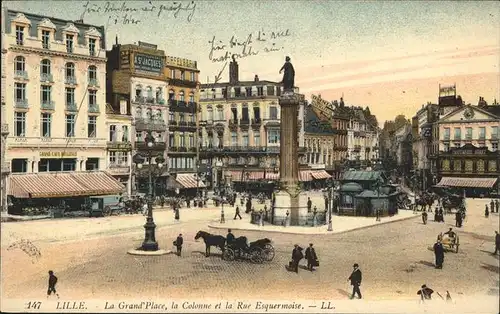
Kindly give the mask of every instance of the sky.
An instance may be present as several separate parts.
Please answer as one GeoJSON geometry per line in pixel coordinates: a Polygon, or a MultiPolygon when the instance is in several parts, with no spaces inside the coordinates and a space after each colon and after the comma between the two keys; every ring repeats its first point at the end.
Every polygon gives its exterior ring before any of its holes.
{"type": "Polygon", "coordinates": [[[290,56],[295,69],[295,85],[310,99],[311,94],[320,94],[322,98],[331,101],[343,97],[346,104],[368,106],[377,117],[381,127],[383,121],[392,119],[400,113],[410,117],[427,102],[437,102],[439,85],[456,85],[458,93],[466,103],[477,104],[480,95],[491,104],[495,98],[500,101],[500,2],[488,1],[429,1],[287,1],[283,0],[211,1],[164,1],[46,1],[3,1],[2,5],[10,9],[72,20],[83,18],[85,23],[105,26],[108,50],[115,41],[116,35],[120,44],[129,44],[141,41],[155,44],[169,55],[198,61],[201,83],[212,83],[222,69],[222,81],[228,81],[228,68],[225,57],[235,54],[238,60],[241,80],[252,80],[256,74],[262,80],[281,81],[280,69],[286,56],[290,56]]]}

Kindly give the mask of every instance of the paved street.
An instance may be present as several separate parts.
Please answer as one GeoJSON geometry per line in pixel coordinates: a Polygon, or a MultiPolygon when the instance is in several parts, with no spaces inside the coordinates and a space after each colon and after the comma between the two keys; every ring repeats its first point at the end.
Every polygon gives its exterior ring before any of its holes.
{"type": "MultiPolygon", "coordinates": [[[[250,241],[266,237],[272,238],[277,253],[273,262],[257,265],[245,261],[225,262],[218,255],[207,258],[203,257],[204,243],[193,241],[196,230],[208,230],[206,221],[202,219],[186,222],[167,224],[158,229],[157,238],[162,246],[169,249],[177,233],[183,233],[185,239],[184,256],[169,255],[158,257],[143,257],[127,255],[126,251],[141,244],[143,237],[143,230],[140,224],[133,233],[128,226],[127,232],[116,236],[116,230],[109,235],[102,235],[89,240],[62,239],[58,242],[37,241],[29,235],[36,223],[39,228],[31,235],[51,232],[56,239],[59,230],[65,230],[62,222],[59,228],[48,222],[50,230],[41,222],[30,222],[2,224],[2,244],[7,225],[12,238],[27,232],[23,237],[31,240],[41,253],[40,259],[33,259],[19,249],[8,250],[2,245],[2,295],[8,298],[42,298],[46,290],[47,270],[52,269],[59,278],[58,289],[64,298],[136,298],[147,295],[153,298],[221,298],[225,299],[246,298],[281,298],[285,294],[287,299],[343,299],[347,297],[347,279],[355,262],[360,264],[363,274],[362,292],[367,299],[415,299],[416,290],[424,283],[444,295],[448,289],[453,297],[498,294],[499,258],[490,254],[493,250],[494,234],[499,222],[499,214],[492,214],[488,220],[482,216],[485,200],[468,200],[468,218],[463,229],[458,231],[461,245],[459,253],[446,253],[443,270],[436,270],[433,266],[434,254],[428,249],[434,242],[438,233],[446,230],[455,223],[451,216],[446,216],[446,223],[435,223],[431,221],[425,226],[416,218],[342,234],[324,235],[298,235],[244,231],[250,241]],[[298,274],[287,272],[284,267],[289,261],[293,244],[298,243],[305,247],[310,242],[314,243],[322,265],[313,274],[302,269],[298,274]],[[31,223],[31,228],[24,226],[31,223]]],[[[89,220],[89,227],[100,220],[89,220]]],[[[218,210],[209,210],[216,218],[218,210]]],[[[84,234],[84,230],[74,229],[79,234],[84,234]]],[[[222,229],[211,232],[225,234],[222,229]]],[[[236,237],[243,234],[235,232],[236,237]]]]}

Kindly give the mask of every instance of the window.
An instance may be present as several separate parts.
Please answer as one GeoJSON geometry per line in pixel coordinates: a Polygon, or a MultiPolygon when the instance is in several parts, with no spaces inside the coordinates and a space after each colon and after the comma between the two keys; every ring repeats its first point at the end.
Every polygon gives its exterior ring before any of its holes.
{"type": "Polygon", "coordinates": [[[498,143],[492,143],[492,151],[497,151],[498,149],[498,143]]]}
{"type": "Polygon", "coordinates": [[[117,160],[117,163],[121,165],[127,165],[128,163],[128,156],[127,152],[119,152],[117,160]]]}
{"type": "Polygon", "coordinates": [[[109,128],[109,141],[112,142],[116,141],[116,125],[110,125],[109,128]]]}
{"type": "Polygon", "coordinates": [[[244,134],[243,132],[242,139],[242,144],[244,147],[248,147],[249,145],[249,136],[247,132],[245,132],[244,134]]]}
{"type": "Polygon", "coordinates": [[[470,127],[466,127],[466,140],[472,140],[472,128],[470,127]]]}
{"type": "Polygon", "coordinates": [[[259,146],[261,145],[260,140],[260,133],[254,133],[254,144],[255,146],[259,146]]]}
{"type": "Polygon", "coordinates": [[[499,135],[499,127],[495,126],[491,127],[491,139],[494,140],[498,139],[499,135]]]}
{"type": "Polygon", "coordinates": [[[276,106],[271,106],[270,109],[270,119],[275,120],[279,119],[278,118],[278,110],[276,106]]]}
{"type": "Polygon", "coordinates": [[[190,72],[190,80],[193,82],[195,82],[195,73],[194,72],[190,72]]]}
{"type": "Polygon", "coordinates": [[[45,59],[41,61],[41,65],[40,67],[41,71],[41,75],[50,75],[51,73],[51,64],[50,60],[46,59],[45,59]]]}
{"type": "Polygon", "coordinates": [[[146,88],[147,96],[148,99],[152,99],[153,97],[153,91],[151,86],[147,86],[146,88]]]}
{"type": "Polygon", "coordinates": [[[129,136],[128,132],[129,134],[128,126],[124,125],[123,127],[122,125],[122,142],[128,142],[129,140],[129,136]]]}
{"type": "Polygon", "coordinates": [[[160,100],[164,99],[163,98],[162,96],[163,92],[161,87],[158,87],[156,90],[156,99],[157,103],[161,101],[160,100]]]}
{"type": "Polygon", "coordinates": [[[264,87],[259,86],[261,87],[257,87],[257,94],[258,96],[262,96],[264,95],[263,88],[264,87]]]}
{"type": "Polygon", "coordinates": [[[95,116],[89,116],[88,119],[88,138],[96,138],[97,126],[97,117],[95,116]]]}
{"type": "Polygon", "coordinates": [[[97,80],[97,67],[92,65],[88,67],[88,75],[89,83],[90,83],[97,80]]]}
{"type": "Polygon", "coordinates": [[[161,111],[161,109],[157,109],[156,111],[155,118],[160,121],[164,120],[163,119],[162,109],[161,111]]]}
{"type": "Polygon", "coordinates": [[[170,134],[169,132],[169,147],[175,147],[175,135],[172,131],[170,134]]]}
{"type": "Polygon", "coordinates": [[[26,84],[24,83],[15,83],[15,96],[16,102],[23,101],[26,99],[26,84]]]}
{"type": "Polygon", "coordinates": [[[75,137],[75,115],[69,114],[70,115],[66,115],[65,119],[66,129],[65,131],[66,137],[75,137]]]}
{"type": "Polygon", "coordinates": [[[51,86],[49,85],[42,85],[41,88],[41,103],[44,104],[50,104],[51,100],[51,86]]]}
{"type": "Polygon", "coordinates": [[[237,146],[238,142],[237,144],[238,140],[238,137],[236,132],[231,132],[231,145],[233,146],[237,146]]]}
{"type": "Polygon", "coordinates": [[[216,110],[217,110],[217,119],[215,120],[224,120],[224,115],[223,108],[218,106],[216,110]]]}
{"type": "Polygon", "coordinates": [[[260,121],[260,108],[257,106],[255,106],[253,107],[254,119],[258,121],[259,119],[260,121]]]}
{"type": "Polygon", "coordinates": [[[185,80],[185,72],[183,71],[181,71],[181,80],[185,80]]]}
{"type": "Polygon", "coordinates": [[[12,159],[11,164],[11,169],[12,173],[23,173],[27,172],[27,163],[28,163],[27,159],[12,159]]]}
{"type": "Polygon", "coordinates": [[[170,78],[175,79],[176,77],[176,72],[173,68],[171,71],[170,69],[170,78]]]}
{"type": "Polygon", "coordinates": [[[75,78],[75,64],[71,62],[67,62],[65,66],[65,75],[66,79],[73,78],[75,78]]]}
{"type": "Polygon", "coordinates": [[[17,137],[25,137],[26,131],[26,113],[24,112],[15,112],[14,119],[14,135],[17,137]]]}
{"type": "Polygon", "coordinates": [[[89,107],[96,106],[97,104],[97,91],[93,90],[89,90],[88,93],[89,107]]]}
{"type": "Polygon", "coordinates": [[[65,88],[66,98],[66,106],[75,104],[75,88],[65,88]]]}
{"type": "Polygon", "coordinates": [[[95,56],[96,43],[96,39],[92,38],[89,38],[89,52],[90,56],[95,56]]]}
{"type": "Polygon", "coordinates": [[[99,170],[99,158],[88,158],[85,166],[87,171],[88,170],[99,170]]]}
{"type": "Polygon", "coordinates": [[[184,93],[182,90],[179,94],[179,101],[185,101],[184,93]]]}
{"type": "Polygon", "coordinates": [[[248,97],[251,97],[252,95],[252,87],[247,87],[245,88],[246,92],[246,96],[248,97]]]}
{"type": "Polygon", "coordinates": [[[175,121],[175,116],[173,112],[169,112],[169,120],[170,122],[175,121]]]}
{"type": "Polygon", "coordinates": [[[66,51],[69,53],[73,53],[73,42],[74,36],[72,35],[66,35],[66,51]]]}
{"type": "Polygon", "coordinates": [[[136,141],[141,142],[143,141],[143,132],[141,131],[136,131],[136,141]]]}
{"type": "Polygon", "coordinates": [[[448,152],[450,149],[450,144],[448,143],[444,143],[444,152],[448,152]]]}
{"type": "Polygon", "coordinates": [[[485,133],[485,127],[479,127],[479,140],[485,140],[486,134],[485,136],[486,131],[485,133]]]}
{"type": "Polygon", "coordinates": [[[461,128],[454,128],[454,140],[461,140],[461,128]]]}
{"type": "Polygon", "coordinates": [[[274,86],[268,86],[267,89],[267,95],[272,96],[274,96],[275,92],[274,86]]]}
{"type": "Polygon", "coordinates": [[[151,108],[147,108],[146,111],[146,119],[150,120],[152,117],[152,110],[151,108]]]}
{"type": "Polygon", "coordinates": [[[179,137],[180,142],[179,145],[181,147],[185,147],[186,145],[185,137],[185,133],[184,132],[180,132],[179,137]]]}
{"type": "Polygon", "coordinates": [[[45,137],[50,138],[51,136],[51,114],[46,113],[42,113],[44,114],[41,114],[41,132],[42,137],[45,137]]]}
{"type": "Polygon", "coordinates": [[[195,147],[194,142],[194,136],[193,134],[189,134],[189,147],[195,147]]]}
{"type": "Polygon", "coordinates": [[[24,45],[24,27],[22,26],[16,26],[16,44],[19,45],[24,45]]]}
{"type": "Polygon", "coordinates": [[[213,110],[210,106],[210,108],[207,108],[207,120],[209,121],[213,121],[213,110]]]}
{"type": "Polygon", "coordinates": [[[190,93],[189,98],[189,102],[194,103],[195,102],[193,93],[190,93]]]}
{"type": "Polygon", "coordinates": [[[172,90],[170,90],[169,93],[169,98],[167,99],[171,100],[175,100],[175,92],[172,90]]]}
{"type": "Polygon", "coordinates": [[[50,31],[46,30],[42,30],[42,48],[47,49],[49,49],[50,37],[50,31]]]}
{"type": "Polygon", "coordinates": [[[244,107],[242,109],[242,120],[247,121],[249,120],[249,111],[248,106],[247,108],[245,104],[244,107]]]}
{"type": "Polygon", "coordinates": [[[195,123],[196,121],[195,122],[195,118],[194,114],[189,114],[189,122],[195,123]]]}
{"type": "Polygon", "coordinates": [[[181,113],[179,113],[179,121],[181,122],[185,122],[185,114],[181,113]]]}
{"type": "Polygon", "coordinates": [[[109,151],[109,164],[113,165],[117,163],[117,152],[113,151],[109,151]]]}
{"type": "Polygon", "coordinates": [[[142,97],[142,87],[141,85],[137,85],[135,89],[135,94],[136,98],[138,98],[142,97]]]}
{"type": "Polygon", "coordinates": [[[280,141],[280,131],[278,130],[269,130],[268,133],[268,143],[273,144],[278,144],[280,141]]]}
{"type": "Polygon", "coordinates": [[[239,87],[235,87],[234,89],[234,93],[235,97],[240,97],[241,95],[241,88],[239,87]]]}
{"type": "Polygon", "coordinates": [[[14,70],[17,73],[15,74],[19,74],[19,72],[25,72],[25,58],[22,56],[18,56],[15,58],[14,65],[15,65],[14,70]]]}
{"type": "Polygon", "coordinates": [[[444,132],[443,137],[444,140],[449,140],[450,138],[450,128],[444,128],[444,132]]]}

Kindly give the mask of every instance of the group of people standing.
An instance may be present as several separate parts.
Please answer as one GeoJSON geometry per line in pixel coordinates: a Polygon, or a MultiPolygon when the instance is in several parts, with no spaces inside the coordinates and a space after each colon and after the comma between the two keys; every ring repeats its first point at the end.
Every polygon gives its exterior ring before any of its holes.
{"type": "Polygon", "coordinates": [[[292,251],[292,259],[289,264],[289,268],[294,272],[298,273],[299,263],[304,257],[307,261],[307,269],[312,272],[315,267],[319,266],[319,262],[318,257],[312,243],[311,242],[305,252],[305,257],[302,252],[304,249],[297,244],[294,245],[294,249],[292,251]]]}

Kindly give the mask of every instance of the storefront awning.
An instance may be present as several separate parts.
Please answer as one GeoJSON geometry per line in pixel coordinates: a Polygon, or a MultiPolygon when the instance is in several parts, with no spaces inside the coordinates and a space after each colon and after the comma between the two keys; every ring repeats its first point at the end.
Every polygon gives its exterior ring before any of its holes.
{"type": "MultiPolygon", "coordinates": [[[[264,176],[264,171],[248,171],[249,175],[247,178],[244,172],[238,170],[226,171],[227,174],[231,175],[231,181],[236,182],[240,182],[262,180],[269,180],[269,181],[273,180],[278,181],[280,178],[280,174],[272,171],[266,171],[264,176]]],[[[311,171],[309,170],[303,170],[299,172],[299,182],[307,182],[312,180],[311,171]]],[[[326,175],[330,176],[325,170],[326,175]]],[[[319,170],[315,172],[320,172],[319,170]]]]}
{"type": "Polygon", "coordinates": [[[450,187],[483,188],[492,188],[495,184],[498,178],[475,178],[453,177],[443,177],[439,183],[435,186],[441,187],[445,186],[450,187]]]}
{"type": "Polygon", "coordinates": [[[206,186],[201,180],[199,181],[196,179],[194,174],[190,173],[185,173],[183,174],[177,174],[175,179],[178,184],[184,189],[197,188],[197,183],[199,188],[205,188],[206,186]]]}
{"type": "Polygon", "coordinates": [[[331,178],[331,175],[329,174],[324,170],[314,170],[310,172],[312,173],[311,174],[314,179],[326,179],[331,178]]]}
{"type": "Polygon", "coordinates": [[[34,173],[12,174],[9,178],[9,190],[8,194],[17,198],[41,198],[102,195],[118,194],[124,191],[125,186],[105,172],[97,171],[93,172],[49,173],[34,173]]]}

